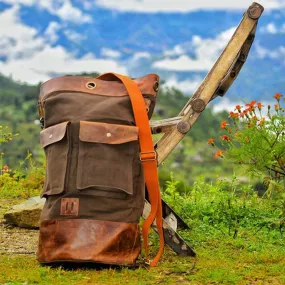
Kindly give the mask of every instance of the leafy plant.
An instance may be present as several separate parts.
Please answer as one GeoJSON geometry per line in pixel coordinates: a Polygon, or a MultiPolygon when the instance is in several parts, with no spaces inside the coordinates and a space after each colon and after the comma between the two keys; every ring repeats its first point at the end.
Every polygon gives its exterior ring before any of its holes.
{"type": "MultiPolygon", "coordinates": [[[[277,102],[274,106],[268,105],[266,110],[263,104],[259,102],[253,101],[243,106],[237,105],[235,111],[237,112],[230,112],[231,124],[227,121],[222,121],[219,128],[225,132],[220,138],[220,144],[223,146],[217,150],[214,157],[220,157],[232,162],[237,165],[243,166],[247,174],[256,177],[263,177],[267,185],[271,184],[278,188],[282,188],[279,184],[273,182],[284,180],[285,176],[285,118],[284,114],[285,110],[281,103],[283,96],[279,93],[274,96],[277,102]]],[[[208,144],[217,147],[213,138],[208,140],[208,144]]]]}
{"type": "MultiPolygon", "coordinates": [[[[17,134],[11,134],[13,133],[9,132],[9,128],[7,125],[4,129],[0,124],[0,146],[1,148],[2,144],[11,142],[15,136],[19,135],[17,134]]],[[[3,166],[4,162],[4,158],[3,160],[4,152],[3,152],[0,147],[0,174],[1,176],[4,172],[5,173],[9,172],[9,168],[8,165],[3,166]]]]}
{"type": "Polygon", "coordinates": [[[180,195],[177,189],[179,182],[174,180],[173,175],[171,179],[167,184],[167,187],[163,193],[163,197],[169,204],[173,206],[176,211],[193,227],[199,227],[202,225],[209,226],[217,231],[235,238],[246,231],[252,232],[250,234],[255,234],[262,230],[279,232],[282,237],[285,225],[285,193],[277,197],[259,197],[257,193],[250,184],[242,184],[234,175],[231,180],[227,179],[217,179],[216,183],[208,183],[204,181],[203,177],[197,180],[188,191],[180,195]]]}

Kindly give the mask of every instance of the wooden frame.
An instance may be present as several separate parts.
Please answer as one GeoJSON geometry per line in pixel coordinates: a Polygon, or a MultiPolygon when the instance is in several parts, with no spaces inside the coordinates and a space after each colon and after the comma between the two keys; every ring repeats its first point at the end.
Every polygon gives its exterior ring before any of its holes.
{"type": "MultiPolygon", "coordinates": [[[[254,40],[258,21],[264,10],[260,4],[254,2],[244,14],[242,19],[234,34],[216,62],[199,87],[177,116],[172,118],[156,121],[151,121],[151,125],[152,133],[164,133],[161,139],[156,143],[155,147],[158,157],[158,166],[162,163],[189,131],[209,102],[219,96],[224,96],[227,91],[238,75],[243,65],[246,60],[252,44],[254,40]]],[[[177,229],[188,229],[187,225],[172,208],[163,201],[163,225],[165,236],[165,241],[178,255],[184,255],[195,256],[195,252],[179,235],[176,231],[177,229]]],[[[146,199],[143,217],[146,218],[150,210],[150,204],[146,199]]],[[[154,223],[153,228],[156,229],[154,223]]]]}

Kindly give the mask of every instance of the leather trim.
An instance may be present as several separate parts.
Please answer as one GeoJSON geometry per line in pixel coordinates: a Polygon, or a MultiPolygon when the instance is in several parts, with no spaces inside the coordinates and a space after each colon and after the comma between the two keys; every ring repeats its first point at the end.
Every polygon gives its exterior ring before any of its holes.
{"type": "Polygon", "coordinates": [[[40,132],[40,144],[42,148],[43,148],[49,145],[62,140],[64,137],[66,133],[67,125],[70,123],[68,122],[65,122],[58,124],[45,129],[40,132]]]}
{"type": "MultiPolygon", "coordinates": [[[[128,94],[124,84],[118,81],[108,81],[90,77],[72,76],[62,76],[49,80],[41,85],[40,95],[40,99],[46,96],[56,92],[82,92],[96,95],[113,96],[128,96],[128,94]],[[90,82],[95,83],[96,86],[92,89],[87,88],[87,84],[90,82]]],[[[157,92],[154,89],[154,83],[159,81],[159,76],[155,74],[148,74],[148,75],[138,78],[134,80],[140,88],[142,94],[146,94],[156,96],[157,92]]]]}
{"type": "Polygon", "coordinates": [[[98,143],[115,144],[120,144],[132,141],[138,140],[138,127],[132,126],[128,126],[115,124],[111,124],[96,122],[80,121],[80,128],[79,137],[81,141],[88,142],[98,143]]]}
{"type": "Polygon", "coordinates": [[[41,223],[40,227],[39,244],[37,254],[38,261],[42,263],[62,262],[66,261],[85,262],[96,262],[108,264],[125,265],[134,265],[137,258],[140,252],[140,233],[138,224],[132,224],[120,222],[103,221],[87,219],[58,219],[56,220],[46,220],[41,223]]]}

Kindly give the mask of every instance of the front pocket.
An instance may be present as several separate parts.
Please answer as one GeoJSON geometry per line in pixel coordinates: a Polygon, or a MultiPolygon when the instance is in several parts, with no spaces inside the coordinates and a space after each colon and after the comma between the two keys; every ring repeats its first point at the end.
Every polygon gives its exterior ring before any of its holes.
{"type": "Polygon", "coordinates": [[[92,195],[105,196],[116,198],[123,198],[133,194],[133,165],[135,156],[138,155],[139,148],[138,139],[138,127],[131,126],[94,122],[80,121],[79,141],[80,139],[79,148],[77,180],[77,188],[81,190],[92,190],[92,195]]]}
{"type": "Polygon", "coordinates": [[[46,174],[43,192],[41,197],[45,197],[51,195],[59,194],[64,191],[66,171],[67,167],[69,147],[67,133],[67,127],[70,122],[64,122],[59,124],[55,125],[41,131],[40,136],[40,141],[41,147],[45,150],[46,160],[46,174]]]}

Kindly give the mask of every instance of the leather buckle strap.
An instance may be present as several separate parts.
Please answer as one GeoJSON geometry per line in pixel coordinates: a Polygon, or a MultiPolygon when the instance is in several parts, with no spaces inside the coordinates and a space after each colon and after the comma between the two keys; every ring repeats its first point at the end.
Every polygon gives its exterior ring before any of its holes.
{"type": "Polygon", "coordinates": [[[144,162],[147,161],[156,161],[157,159],[157,153],[154,151],[151,151],[147,152],[141,152],[140,155],[140,161],[144,162]]]}

